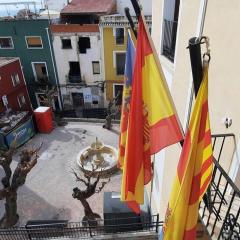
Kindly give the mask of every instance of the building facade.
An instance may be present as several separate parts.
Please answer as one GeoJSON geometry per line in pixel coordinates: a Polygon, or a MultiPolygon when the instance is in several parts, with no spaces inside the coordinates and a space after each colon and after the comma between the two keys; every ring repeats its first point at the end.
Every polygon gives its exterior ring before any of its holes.
{"type": "Polygon", "coordinates": [[[10,58],[0,57],[0,113],[5,111],[9,109],[11,109],[14,111],[32,111],[32,108],[29,97],[20,61],[18,58],[10,58]]]}
{"type": "MultiPolygon", "coordinates": [[[[194,98],[193,89],[193,84],[189,52],[186,48],[190,38],[204,35],[210,38],[211,59],[209,73],[209,99],[210,121],[212,134],[225,134],[232,133],[236,136],[225,146],[225,154],[222,159],[221,165],[238,187],[240,186],[240,162],[238,157],[239,153],[239,129],[240,113],[236,97],[240,88],[238,81],[240,70],[238,66],[238,60],[240,56],[240,50],[238,46],[240,35],[235,29],[234,23],[240,21],[240,16],[238,13],[240,9],[240,3],[236,0],[230,3],[225,0],[220,2],[216,0],[210,1],[201,0],[197,1],[161,0],[153,0],[153,13],[152,36],[169,86],[184,130],[186,129],[192,102],[194,98]],[[231,124],[225,124],[230,119],[231,124]]],[[[168,202],[172,184],[175,175],[181,147],[178,143],[173,146],[169,147],[155,155],[154,168],[154,178],[152,192],[152,209],[160,214],[160,218],[164,219],[166,208],[168,202]]],[[[206,51],[203,47],[202,52],[206,51]]]]}
{"type": "MultiPolygon", "coordinates": [[[[106,82],[106,100],[109,101],[116,97],[119,93],[122,93],[124,81],[125,58],[126,52],[126,47],[128,31],[130,28],[128,21],[124,16],[116,14],[116,15],[105,16],[101,17],[100,25],[99,23],[103,44],[102,49],[102,53],[104,60],[104,78],[106,82]]],[[[150,28],[151,26],[151,16],[146,16],[147,23],[150,28]]],[[[136,17],[133,17],[135,24],[136,22],[136,17]]]]}
{"type": "Polygon", "coordinates": [[[83,25],[75,24],[57,24],[55,25],[51,25],[51,29],[53,36],[53,48],[55,53],[57,69],[59,77],[60,86],[63,99],[63,104],[65,109],[69,108],[88,107],[86,106],[95,107],[103,107],[104,103],[103,91],[100,88],[101,82],[103,85],[102,64],[103,64],[101,56],[101,41],[98,24],[87,24],[83,25]]]}
{"type": "MultiPolygon", "coordinates": [[[[9,57],[19,57],[22,65],[25,78],[31,101],[34,108],[41,105],[42,88],[47,85],[50,85],[58,87],[58,78],[55,65],[54,55],[52,50],[51,35],[49,28],[49,21],[46,19],[30,19],[26,20],[14,19],[15,20],[0,21],[0,56],[9,57]]],[[[53,109],[61,109],[61,99],[59,89],[58,92],[58,97],[53,104],[53,109]]]]}

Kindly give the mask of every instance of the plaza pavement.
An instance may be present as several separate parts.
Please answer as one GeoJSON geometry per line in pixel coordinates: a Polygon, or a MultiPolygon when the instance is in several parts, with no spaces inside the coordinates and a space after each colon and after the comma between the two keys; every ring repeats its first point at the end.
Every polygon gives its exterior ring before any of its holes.
{"type": "MultiPolygon", "coordinates": [[[[78,171],[78,167],[76,162],[77,156],[80,150],[94,142],[96,137],[101,141],[112,146],[117,147],[118,143],[119,126],[115,125],[111,131],[102,128],[102,124],[98,123],[70,122],[67,126],[55,128],[50,134],[37,134],[26,144],[19,149],[14,156],[14,160],[12,164],[13,168],[15,169],[19,156],[20,150],[27,147],[38,147],[42,142],[43,145],[40,151],[40,157],[37,164],[28,175],[25,185],[20,188],[18,192],[18,212],[20,216],[19,224],[24,225],[27,220],[44,220],[48,219],[76,221],[80,221],[84,215],[81,203],[77,200],[72,198],[72,189],[77,186],[79,187],[80,183],[76,182],[75,178],[71,172],[71,167],[78,171]]],[[[121,181],[121,173],[119,172],[114,175],[101,193],[97,193],[89,199],[89,203],[95,213],[103,214],[103,191],[120,191],[121,181]]],[[[0,218],[4,212],[4,201],[0,201],[0,218]]],[[[3,171],[0,167],[0,177],[3,177],[3,171]]]]}

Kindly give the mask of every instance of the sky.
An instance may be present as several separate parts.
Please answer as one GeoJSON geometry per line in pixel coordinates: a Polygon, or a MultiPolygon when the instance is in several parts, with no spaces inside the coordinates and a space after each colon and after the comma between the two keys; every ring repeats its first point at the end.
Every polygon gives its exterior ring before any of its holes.
{"type": "MultiPolygon", "coordinates": [[[[18,4],[14,5],[0,5],[0,17],[11,15],[10,16],[16,15],[17,12],[21,9],[23,9],[28,8],[28,4],[21,4],[21,2],[36,2],[36,8],[38,12],[43,6],[44,8],[44,0],[0,0],[0,3],[7,3],[18,2],[18,4]]],[[[34,12],[34,6],[33,4],[29,4],[29,9],[34,12]]]]}

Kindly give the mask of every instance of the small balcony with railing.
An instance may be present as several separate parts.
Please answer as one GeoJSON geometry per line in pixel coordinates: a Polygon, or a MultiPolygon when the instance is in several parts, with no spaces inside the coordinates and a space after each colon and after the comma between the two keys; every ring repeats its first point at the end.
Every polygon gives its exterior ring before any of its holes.
{"type": "Polygon", "coordinates": [[[66,75],[66,85],[85,85],[85,82],[82,78],[80,74],[78,75],[68,73],[70,74],[66,75]]]}
{"type": "Polygon", "coordinates": [[[178,22],[176,21],[172,21],[164,19],[163,24],[163,31],[162,36],[163,34],[162,41],[162,54],[172,62],[174,62],[175,51],[176,43],[177,30],[178,22]]]}
{"type": "MultiPolygon", "coordinates": [[[[235,134],[218,134],[212,136],[213,151],[214,157],[213,161],[214,163],[214,167],[211,184],[208,190],[208,194],[206,194],[204,199],[201,203],[199,208],[199,212],[201,220],[203,225],[207,230],[209,234],[209,239],[227,240],[240,240],[240,191],[236,184],[233,181],[225,170],[223,166],[226,161],[224,152],[229,144],[235,142],[235,134]]],[[[228,153],[227,156],[231,156],[228,153]]]]}
{"type": "MultiPolygon", "coordinates": [[[[118,14],[113,14],[115,15],[108,15],[100,17],[100,21],[99,24],[100,26],[117,25],[130,26],[130,25],[126,17],[118,14]]],[[[145,18],[147,25],[151,25],[152,23],[152,16],[148,15],[146,15],[145,18]]],[[[138,21],[137,22],[137,17],[133,16],[132,15],[132,19],[135,25],[137,25],[138,21]]]]}

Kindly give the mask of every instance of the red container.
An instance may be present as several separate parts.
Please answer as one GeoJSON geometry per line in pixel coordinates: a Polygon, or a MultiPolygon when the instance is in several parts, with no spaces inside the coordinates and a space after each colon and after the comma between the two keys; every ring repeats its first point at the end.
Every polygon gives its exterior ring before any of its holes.
{"type": "Polygon", "coordinates": [[[34,110],[34,114],[38,130],[41,133],[50,133],[53,129],[53,125],[52,112],[50,107],[38,107],[38,108],[34,110]]]}

